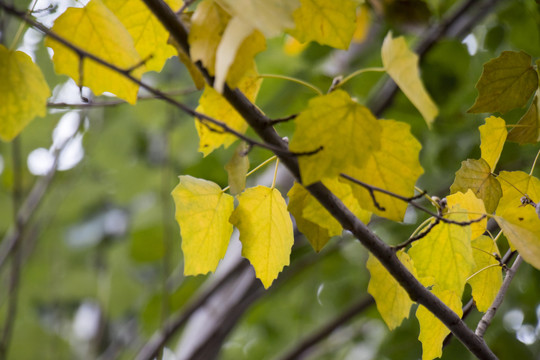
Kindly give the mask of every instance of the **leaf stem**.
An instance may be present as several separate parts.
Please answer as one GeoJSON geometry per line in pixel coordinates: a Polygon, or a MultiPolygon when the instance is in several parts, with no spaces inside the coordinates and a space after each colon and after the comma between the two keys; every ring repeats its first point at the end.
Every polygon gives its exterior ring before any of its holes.
{"type": "Polygon", "coordinates": [[[344,79],[334,86],[334,88],[337,88],[341,86],[353,78],[361,74],[368,72],[384,72],[386,68],[380,67],[369,67],[371,68],[366,68],[360,69],[352,73],[346,77],[344,79]]]}
{"type": "MultiPolygon", "coordinates": [[[[248,177],[261,168],[273,161],[277,159],[277,156],[275,155],[271,157],[263,162],[253,169],[246,174],[246,177],[248,177]]],[[[221,191],[223,192],[227,191],[230,187],[231,186],[227,186],[221,191]]]]}
{"type": "Polygon", "coordinates": [[[267,74],[261,74],[257,77],[262,78],[269,78],[286,80],[297,83],[306,87],[312,90],[318,94],[319,95],[323,95],[323,93],[320,89],[313,85],[305,81],[295,78],[283,75],[267,74]]]}
{"type": "Polygon", "coordinates": [[[277,175],[279,163],[279,157],[278,159],[277,157],[276,162],[275,168],[274,175],[271,187],[273,190],[275,187],[275,186],[277,175]]]}
{"type": "MultiPolygon", "coordinates": [[[[20,36],[21,38],[22,33],[26,27],[26,22],[22,21],[19,26],[14,38],[10,46],[9,50],[12,51],[18,43],[20,36]]],[[[32,5],[28,12],[28,13],[32,13],[38,1],[34,0],[32,5]]]]}
{"type": "Polygon", "coordinates": [[[533,172],[535,167],[540,154],[540,150],[538,151],[532,166],[530,171],[529,176],[532,176],[533,172]]]}
{"type": "Polygon", "coordinates": [[[496,264],[492,264],[485,267],[479,270],[467,278],[466,281],[467,282],[475,276],[484,271],[490,268],[494,267],[498,267],[502,266],[498,263],[496,264]]]}

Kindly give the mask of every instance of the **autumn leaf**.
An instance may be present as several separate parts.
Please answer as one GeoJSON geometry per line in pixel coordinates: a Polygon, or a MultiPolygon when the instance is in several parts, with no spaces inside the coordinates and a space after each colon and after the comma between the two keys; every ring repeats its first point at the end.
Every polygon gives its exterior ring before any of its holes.
{"type": "MultiPolygon", "coordinates": [[[[247,130],[248,125],[242,117],[229,103],[226,99],[210,86],[206,86],[199,101],[199,105],[195,110],[223,122],[236,131],[243,133],[247,130]]],[[[199,150],[205,157],[216,149],[223,145],[226,148],[238,139],[235,135],[225,132],[218,125],[213,125],[207,121],[195,119],[196,128],[199,135],[199,150]]],[[[239,87],[249,100],[254,101],[259,90],[262,81],[253,70],[250,75],[245,77],[239,87]]]]}
{"type": "MultiPolygon", "coordinates": [[[[410,126],[405,123],[392,120],[380,120],[379,123],[382,128],[380,149],[372,153],[361,167],[347,166],[344,173],[364,182],[406,197],[413,196],[415,183],[423,171],[419,161],[420,144],[410,132],[410,126]]],[[[355,196],[363,208],[386,218],[396,221],[402,221],[408,204],[392,196],[375,192],[377,201],[385,210],[378,209],[374,204],[370,194],[366,189],[358,185],[352,185],[355,196]]]]}
{"type": "Polygon", "coordinates": [[[240,240],[242,244],[242,255],[249,260],[255,270],[256,277],[261,280],[265,288],[269,287],[285,266],[289,265],[291,249],[294,242],[293,227],[285,201],[277,189],[260,186],[249,188],[238,196],[238,206],[231,215],[230,222],[240,230],[240,240]]]}
{"type": "Polygon", "coordinates": [[[459,192],[466,193],[468,189],[471,189],[477,197],[483,200],[487,213],[492,214],[497,207],[497,205],[502,194],[501,186],[496,178],[491,175],[491,169],[488,163],[483,159],[476,160],[472,159],[469,159],[461,162],[461,167],[456,173],[454,183],[451,185],[450,190],[452,194],[459,192]]]}
{"type": "Polygon", "coordinates": [[[498,206],[495,219],[503,231],[504,234],[511,243],[519,252],[523,259],[540,270],[540,220],[534,207],[530,205],[522,206],[521,199],[525,194],[537,204],[540,200],[540,180],[521,171],[515,171],[513,172],[501,172],[499,176],[503,191],[503,195],[498,206]]]}
{"type": "Polygon", "coordinates": [[[500,56],[484,64],[484,68],[481,76],[476,86],[479,94],[474,104],[468,111],[472,113],[495,112],[505,113],[513,109],[524,107],[538,86],[538,76],[531,63],[531,56],[523,52],[503,51],[500,56]]]}
{"type": "MultiPolygon", "coordinates": [[[[419,322],[420,328],[419,340],[422,342],[422,360],[429,360],[441,357],[442,353],[442,345],[444,340],[450,331],[447,327],[428,310],[424,306],[420,305],[416,313],[416,316],[419,322]]],[[[462,316],[462,312],[461,293],[457,294],[453,291],[441,289],[437,286],[432,289],[432,293],[436,296],[459,316],[462,316]]]]}
{"type": "Polygon", "coordinates": [[[31,58],[26,54],[20,51],[11,51],[0,44],[0,86],[0,99],[2,99],[2,106],[0,106],[0,138],[5,141],[11,141],[37,116],[46,116],[46,102],[51,93],[49,88],[39,67],[33,63],[31,58]]]}
{"type": "Polygon", "coordinates": [[[537,94],[534,98],[528,110],[514,127],[508,132],[508,140],[519,143],[521,145],[529,143],[533,144],[538,142],[540,139],[540,112],[539,114],[540,99],[537,94]]]}
{"type": "Polygon", "coordinates": [[[473,255],[476,265],[472,272],[472,277],[469,278],[468,283],[471,285],[472,293],[477,309],[482,312],[486,312],[493,302],[502,284],[502,276],[500,264],[493,254],[500,255],[497,245],[490,237],[483,235],[474,239],[471,244],[473,251],[473,255]]]}
{"type": "MultiPolygon", "coordinates": [[[[122,69],[126,70],[138,65],[142,61],[134,45],[132,37],[123,25],[109,9],[99,0],[92,0],[83,8],[69,8],[57,18],[51,30],[58,35],[84,50],[122,69]]],[[[76,83],[81,84],[79,62],[83,61],[82,69],[83,73],[82,85],[89,87],[97,96],[105,92],[110,92],[132,104],[137,101],[138,86],[123,75],[107,68],[89,59],[82,59],[73,51],[51,38],[46,38],[45,45],[54,50],[53,61],[56,73],[67,75],[74,79],[76,83]]],[[[130,73],[135,77],[140,78],[145,69],[145,65],[140,65],[130,73]]]]}
{"type": "MultiPolygon", "coordinates": [[[[390,330],[394,329],[402,323],[403,319],[408,318],[411,307],[413,303],[408,294],[397,281],[375,257],[370,252],[366,265],[371,275],[368,287],[368,291],[375,299],[378,311],[390,330]]],[[[416,277],[416,272],[411,259],[404,251],[400,251],[396,255],[406,268],[416,277]]]]}
{"type": "Polygon", "coordinates": [[[481,141],[480,150],[481,148],[481,156],[488,164],[492,170],[494,170],[500,157],[508,133],[505,122],[502,118],[491,116],[485,120],[485,125],[479,126],[481,141]]]}
{"type": "MultiPolygon", "coordinates": [[[[449,290],[458,294],[462,293],[467,279],[475,265],[471,245],[471,232],[470,227],[442,222],[437,225],[423,238],[415,242],[408,252],[414,263],[419,279],[425,286],[436,285],[442,290],[449,290]]],[[[467,216],[458,205],[451,209],[445,217],[451,220],[462,222],[469,221],[467,216]]]]}
{"type": "Polygon", "coordinates": [[[233,197],[224,193],[218,185],[209,181],[188,176],[180,176],[180,183],[175,188],[172,193],[176,208],[176,219],[180,226],[182,241],[182,250],[184,254],[184,275],[191,275],[204,274],[215,271],[219,262],[225,255],[233,228],[229,222],[229,218],[233,211],[234,203],[233,197]]]}
{"type": "Polygon", "coordinates": [[[265,0],[216,0],[230,15],[237,16],[252,27],[261,31],[267,37],[272,37],[280,35],[286,29],[291,29],[294,25],[292,15],[293,11],[300,6],[300,0],[275,0],[271,1],[265,0]]]}
{"type": "MultiPolygon", "coordinates": [[[[146,70],[160,72],[168,58],[176,54],[175,49],[167,43],[169,37],[169,33],[147,7],[142,0],[102,0],[105,5],[111,10],[122,23],[128,31],[133,39],[135,47],[142,59],[145,59],[146,70]]],[[[166,3],[170,6],[173,11],[177,11],[182,5],[182,0],[167,0],[166,3]]]]}
{"type": "Polygon", "coordinates": [[[246,181],[246,176],[250,166],[249,159],[247,155],[248,147],[246,143],[242,142],[236,149],[233,155],[229,161],[225,166],[225,170],[227,171],[228,175],[228,181],[230,188],[230,194],[236,195],[243,191],[245,187],[246,181]]]}
{"type": "MultiPolygon", "coordinates": [[[[457,205],[468,213],[468,221],[476,220],[486,213],[484,202],[476,197],[471,189],[468,189],[466,193],[458,192],[446,197],[447,201],[447,207],[451,209],[453,207],[457,205]]],[[[483,234],[487,227],[487,219],[484,219],[478,222],[475,222],[470,225],[471,229],[471,238],[474,239],[483,234]]]]}
{"type": "Polygon", "coordinates": [[[372,19],[371,18],[369,6],[364,3],[357,9],[356,16],[356,27],[354,32],[352,41],[355,43],[362,43],[367,37],[370,27],[372,19]]]}
{"type": "Polygon", "coordinates": [[[384,40],[381,52],[383,65],[386,71],[407,97],[419,111],[425,119],[426,123],[430,126],[438,114],[438,108],[425,89],[421,80],[418,67],[418,56],[408,48],[404,37],[392,38],[391,31],[384,40]]]}
{"type": "Polygon", "coordinates": [[[315,251],[319,252],[328,242],[332,236],[327,228],[325,228],[304,218],[303,211],[311,196],[309,192],[299,183],[295,182],[293,186],[287,194],[289,198],[288,211],[294,216],[297,228],[302,233],[303,233],[314,249],[315,251]]]}
{"type": "Polygon", "coordinates": [[[325,178],[335,177],[344,170],[347,165],[360,166],[366,162],[372,152],[380,148],[381,127],[376,119],[367,108],[353,101],[347,93],[342,90],[337,90],[329,94],[316,97],[310,100],[308,107],[296,119],[296,129],[290,144],[290,150],[296,152],[308,152],[323,148],[314,154],[298,157],[303,184],[308,185],[325,178]]]}
{"type": "Polygon", "coordinates": [[[293,16],[296,27],[288,32],[301,42],[316,41],[323,45],[328,45],[335,48],[344,49],[348,48],[356,28],[356,2],[352,0],[331,1],[321,0],[300,0],[301,6],[294,11],[293,16]]]}

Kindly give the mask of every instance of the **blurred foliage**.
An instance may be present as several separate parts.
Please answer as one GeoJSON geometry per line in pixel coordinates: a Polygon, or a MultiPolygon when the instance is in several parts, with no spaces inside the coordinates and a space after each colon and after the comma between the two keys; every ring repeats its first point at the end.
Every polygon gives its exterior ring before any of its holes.
{"type": "MultiPolygon", "coordinates": [[[[235,149],[219,150],[204,158],[197,151],[198,142],[193,119],[156,100],[143,100],[135,106],[121,105],[78,111],[87,122],[83,143],[85,156],[76,167],[59,173],[36,215],[36,232],[29,232],[25,241],[17,316],[9,358],[18,359],[93,359],[121,337],[130,339],[119,358],[129,360],[148,337],[158,329],[167,315],[182,310],[206,281],[206,276],[184,278],[179,234],[170,193],[182,173],[211,180],[226,187],[228,177],[224,167],[235,149]],[[85,304],[98,304],[100,331],[90,340],[75,332],[75,319],[85,304]]],[[[475,85],[482,70],[482,64],[504,51],[521,49],[536,57],[540,56],[539,5],[533,0],[504,1],[471,32],[478,49],[472,56],[460,39],[442,39],[421,61],[422,78],[441,111],[430,132],[412,104],[400,92],[382,118],[406,121],[422,144],[421,163],[425,170],[418,186],[437,196],[445,197],[462,160],[479,157],[479,127],[484,117],[465,113],[476,97],[475,85]]],[[[317,262],[275,287],[249,309],[223,345],[222,359],[273,359],[366,294],[368,275],[365,265],[367,255],[359,243],[346,236],[337,252],[321,255],[317,262]]],[[[413,43],[420,29],[440,19],[456,1],[432,0],[424,1],[372,1],[396,6],[372,7],[374,21],[367,42],[353,45],[349,52],[333,50],[313,43],[298,55],[287,55],[283,49],[286,38],[271,39],[267,50],[256,57],[260,73],[293,76],[327,90],[335,75],[348,74],[361,67],[381,66],[379,48],[387,29],[406,34],[413,43]],[[411,22],[403,23],[403,17],[413,2],[423,4],[411,22]]],[[[421,352],[417,320],[408,320],[390,334],[373,307],[319,344],[309,359],[419,359],[421,352]]],[[[525,264],[519,271],[501,309],[487,333],[486,340],[501,359],[517,358],[530,359],[540,352],[540,342],[534,331],[530,345],[516,339],[516,330],[504,322],[510,309],[523,313],[523,323],[537,329],[540,313],[540,273],[525,264]]],[[[309,89],[284,80],[264,79],[257,104],[271,119],[300,112],[314,94],[309,89]]],[[[38,178],[29,172],[26,159],[35,148],[50,148],[52,131],[66,110],[51,110],[45,118],[34,120],[19,138],[23,169],[21,188],[26,195],[38,178]]],[[[0,233],[5,234],[12,224],[13,145],[0,142],[0,214],[0,233]]],[[[193,86],[184,68],[173,57],[160,74],[149,73],[142,79],[169,91],[189,89],[193,86]]],[[[376,233],[392,244],[405,240],[425,215],[410,210],[403,225],[377,218],[370,224],[376,233]]],[[[507,143],[497,169],[528,171],[539,146],[507,143]]],[[[345,87],[362,103],[376,95],[381,74],[369,73],[350,81],[345,87]]],[[[48,53],[39,42],[35,57],[52,89],[64,83],[67,77],[54,75],[48,53]]],[[[444,353],[444,359],[468,359],[472,356],[454,339],[444,353]]],[[[0,12],[4,24],[3,41],[9,44],[20,22],[0,12]]],[[[269,151],[254,149],[249,155],[252,168],[269,157],[269,151]]],[[[278,124],[279,135],[291,137],[294,123],[278,124]]],[[[200,92],[192,92],[180,99],[195,108],[200,92]]],[[[505,114],[506,123],[516,123],[524,109],[505,114]]],[[[3,291],[0,324],[5,320],[6,295],[3,291]]],[[[467,322],[474,328],[480,317],[475,310],[467,322]]],[[[6,266],[1,275],[2,286],[5,290],[9,273],[6,266]]],[[[308,244],[301,239],[297,245],[309,255],[308,244]]],[[[30,1],[14,1],[21,9],[30,1]]]]}

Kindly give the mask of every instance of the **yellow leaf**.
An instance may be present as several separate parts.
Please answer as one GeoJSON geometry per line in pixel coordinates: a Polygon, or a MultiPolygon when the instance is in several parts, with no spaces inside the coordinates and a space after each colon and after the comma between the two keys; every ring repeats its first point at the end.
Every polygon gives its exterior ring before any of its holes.
{"type": "Polygon", "coordinates": [[[30,57],[25,53],[18,51],[10,51],[0,44],[0,88],[0,99],[2,99],[2,104],[0,107],[0,138],[5,141],[10,141],[14,138],[37,116],[45,116],[46,112],[46,103],[47,99],[50,95],[50,90],[39,67],[33,63],[30,57]]]}
{"type": "Polygon", "coordinates": [[[307,190],[301,185],[295,182],[288,194],[289,199],[288,210],[294,216],[298,230],[303,233],[314,249],[315,251],[319,252],[327,243],[331,239],[328,229],[322,227],[317,224],[307,220],[303,216],[303,209],[305,208],[306,204],[311,196],[307,190]]]}
{"type": "Polygon", "coordinates": [[[190,54],[193,61],[201,61],[204,66],[212,76],[215,74],[215,59],[217,49],[221,40],[221,37],[230,19],[230,15],[226,12],[213,0],[203,0],[197,7],[191,19],[191,27],[188,39],[190,46],[190,54]]]}
{"type": "Polygon", "coordinates": [[[256,66],[254,58],[256,54],[266,49],[266,41],[263,35],[258,31],[254,31],[243,41],[239,48],[235,58],[227,73],[227,84],[233,89],[239,87],[244,77],[256,68],[256,66]]]}
{"type": "Polygon", "coordinates": [[[344,49],[348,48],[355,30],[356,10],[357,4],[352,0],[331,1],[321,0],[300,0],[301,6],[294,11],[293,16],[296,27],[288,32],[301,42],[316,41],[323,45],[328,45],[337,48],[344,49]]]}
{"type": "Polygon", "coordinates": [[[184,51],[178,44],[174,38],[170,37],[169,39],[169,43],[176,48],[178,56],[180,60],[186,67],[197,89],[200,90],[204,88],[206,84],[206,81],[202,74],[195,64],[194,64],[192,60],[184,51]]]}
{"type": "Polygon", "coordinates": [[[481,77],[476,85],[479,95],[475,103],[468,111],[472,113],[493,112],[498,112],[505,113],[513,109],[525,106],[531,96],[538,87],[538,75],[531,63],[531,56],[523,52],[503,51],[499,57],[491,60],[485,64],[481,77]]]}
{"type": "Polygon", "coordinates": [[[286,37],[284,47],[284,53],[290,56],[294,56],[298,55],[307,47],[308,43],[302,43],[292,36],[286,35],[286,37]]]}
{"type": "Polygon", "coordinates": [[[534,98],[529,108],[517,124],[518,126],[511,129],[507,136],[509,141],[517,142],[520,144],[533,143],[537,143],[540,139],[540,112],[539,114],[540,99],[537,94],[534,98]]]}
{"type": "Polygon", "coordinates": [[[485,125],[479,126],[481,141],[481,156],[488,164],[492,170],[494,170],[498,161],[508,134],[505,121],[501,118],[492,116],[485,120],[485,125]]]}
{"type": "Polygon", "coordinates": [[[371,21],[371,17],[369,8],[365,3],[357,9],[356,16],[356,26],[355,31],[353,35],[353,42],[358,43],[362,43],[366,38],[370,27],[371,21]]]}
{"type": "MultiPolygon", "coordinates": [[[[402,323],[403,319],[408,318],[411,307],[413,303],[408,294],[388,271],[382,265],[377,258],[370,253],[366,264],[371,276],[368,287],[368,291],[375,299],[378,311],[390,330],[392,330],[397,327],[402,323]]],[[[399,259],[412,274],[416,277],[416,272],[411,259],[405,252],[401,251],[396,254],[399,259]]]]}
{"type": "MultiPolygon", "coordinates": [[[[168,32],[148,8],[142,0],[103,0],[103,2],[117,17],[122,23],[128,31],[133,39],[135,47],[142,59],[148,59],[145,63],[147,71],[153,71],[160,72],[168,58],[176,54],[175,49],[167,43],[169,36],[168,32]]],[[[179,10],[182,4],[182,0],[167,0],[166,3],[170,6],[173,11],[179,10]]]]}
{"type": "MultiPolygon", "coordinates": [[[[478,219],[481,215],[486,213],[484,202],[476,197],[470,188],[465,194],[458,192],[454,194],[447,197],[447,205],[449,209],[457,205],[468,212],[468,219],[473,220],[478,219]]],[[[484,219],[479,222],[472,223],[470,226],[471,228],[471,238],[474,239],[481,235],[485,232],[487,225],[487,219],[484,219]]]]}
{"type": "Polygon", "coordinates": [[[229,222],[229,218],[233,211],[234,205],[234,200],[232,196],[225,194],[217,184],[203,179],[199,179],[189,176],[180,176],[180,183],[173,190],[172,194],[176,207],[176,219],[180,226],[182,241],[182,250],[184,254],[184,275],[191,275],[204,274],[215,271],[220,260],[224,257],[232,232],[232,226],[229,222]]]}
{"type": "Polygon", "coordinates": [[[321,147],[323,148],[315,154],[302,156],[298,158],[303,184],[308,185],[325,178],[335,177],[344,170],[347,165],[360,166],[366,162],[372,152],[380,147],[381,127],[376,119],[367,108],[353,101],[347,93],[341,90],[337,90],[329,94],[316,97],[310,100],[307,108],[296,118],[296,130],[290,144],[291,151],[300,152],[306,152],[313,151],[321,147]]]}
{"type": "Polygon", "coordinates": [[[502,194],[501,186],[499,182],[495,177],[491,175],[491,169],[488,163],[483,159],[476,160],[472,159],[465,160],[467,161],[462,161],[460,169],[456,172],[456,176],[454,182],[450,188],[452,194],[458,192],[466,193],[468,189],[471,189],[477,197],[483,200],[487,213],[492,214],[497,207],[497,205],[502,194]]]}
{"type": "MultiPolygon", "coordinates": [[[[471,232],[470,227],[441,222],[437,225],[423,238],[413,243],[411,248],[408,253],[413,260],[416,269],[420,280],[425,286],[436,285],[442,290],[450,290],[458,294],[462,294],[467,278],[471,273],[475,265],[472,253],[471,242],[471,232]]],[[[457,206],[449,210],[451,211],[445,217],[452,220],[461,222],[468,221],[467,215],[462,212],[461,207],[457,206]]]]}
{"type": "Polygon", "coordinates": [[[280,35],[285,29],[292,28],[294,24],[292,17],[293,11],[300,6],[300,0],[275,0],[271,1],[265,0],[216,0],[230,15],[237,16],[252,27],[261,31],[267,37],[272,37],[280,35]]]}
{"type": "MultiPolygon", "coordinates": [[[[90,53],[122,69],[129,69],[141,63],[141,59],[135,47],[130,34],[110,10],[99,0],[92,0],[83,8],[69,8],[57,18],[51,30],[68,41],[90,53]]],[[[125,78],[124,76],[89,59],[83,59],[83,85],[89,87],[97,96],[105,92],[110,92],[132,104],[137,100],[138,85],[125,78]]],[[[54,50],[53,61],[56,72],[70,76],[79,84],[80,59],[76,53],[51,38],[47,38],[44,44],[54,50]]],[[[143,64],[131,72],[134,77],[140,78],[145,68],[143,64]]]]}
{"type": "Polygon", "coordinates": [[[473,276],[468,281],[472,289],[472,295],[479,311],[484,312],[488,310],[496,296],[502,284],[502,275],[500,266],[492,266],[500,264],[492,254],[500,255],[499,251],[495,242],[490,237],[482,235],[472,241],[473,255],[476,265],[472,272],[473,276]]]}
{"type": "MultiPolygon", "coordinates": [[[[309,195],[302,214],[305,219],[311,222],[328,229],[330,236],[341,235],[343,229],[340,223],[313,197],[309,195]]],[[[359,207],[358,202],[354,196],[351,188],[348,184],[341,182],[336,178],[328,179],[323,180],[323,184],[342,201],[347,208],[352,212],[365,224],[369,222],[371,215],[371,213],[359,207]]]]}
{"type": "Polygon", "coordinates": [[[236,195],[243,191],[245,187],[246,181],[246,176],[250,166],[249,159],[247,155],[248,145],[243,141],[237,148],[235,152],[229,161],[225,166],[225,168],[228,174],[228,180],[230,188],[230,194],[236,195]]]}
{"type": "Polygon", "coordinates": [[[540,200],[540,180],[521,171],[515,171],[513,172],[501,172],[499,176],[503,191],[503,195],[498,206],[495,219],[503,231],[504,234],[511,243],[519,252],[523,259],[540,270],[540,220],[535,208],[531,205],[521,206],[521,198],[526,194],[537,204],[540,200]]]}
{"type": "MultiPolygon", "coordinates": [[[[242,117],[219,93],[210,86],[206,86],[204,91],[199,101],[199,105],[195,110],[223,122],[236,131],[243,133],[247,130],[248,125],[242,117]]],[[[213,125],[208,122],[202,121],[195,119],[196,128],[199,135],[199,150],[205,157],[216,149],[223,145],[226,148],[236,141],[237,137],[229,133],[225,133],[219,126],[213,125]]],[[[246,95],[249,100],[254,101],[260,88],[261,80],[254,70],[250,75],[245,77],[239,85],[240,90],[246,95]]]]}
{"type": "MultiPolygon", "coordinates": [[[[419,160],[420,144],[410,132],[410,126],[405,123],[392,120],[380,120],[378,124],[382,125],[381,146],[379,150],[372,153],[362,167],[349,166],[343,171],[347,174],[368,184],[376,186],[406,197],[414,196],[414,186],[418,178],[423,172],[419,160]]],[[[353,191],[361,206],[365,209],[373,212],[380,216],[396,221],[402,221],[408,204],[394,197],[377,192],[374,193],[378,202],[386,211],[382,211],[376,208],[368,191],[361,186],[352,184],[353,191]]]]}
{"type": "Polygon", "coordinates": [[[291,219],[285,201],[278,190],[261,186],[247,189],[238,196],[238,206],[231,215],[230,222],[240,230],[240,240],[242,244],[242,255],[249,260],[255,270],[256,277],[261,280],[265,288],[269,287],[282,270],[284,266],[289,265],[291,249],[294,241],[293,228],[291,219]]]}
{"type": "Polygon", "coordinates": [[[383,65],[387,72],[407,97],[419,111],[425,119],[426,123],[430,126],[438,114],[438,108],[425,89],[421,81],[418,66],[418,56],[409,49],[403,37],[393,38],[391,31],[384,40],[382,48],[382,59],[383,65]]]}
{"type": "MultiPolygon", "coordinates": [[[[438,319],[429,311],[420,304],[416,313],[416,316],[419,322],[420,328],[419,340],[422,342],[422,360],[429,360],[441,357],[442,353],[442,344],[445,338],[451,331],[438,319]]],[[[460,316],[462,315],[461,293],[457,294],[452,291],[440,289],[439,287],[435,286],[432,290],[433,294],[460,316]]]]}

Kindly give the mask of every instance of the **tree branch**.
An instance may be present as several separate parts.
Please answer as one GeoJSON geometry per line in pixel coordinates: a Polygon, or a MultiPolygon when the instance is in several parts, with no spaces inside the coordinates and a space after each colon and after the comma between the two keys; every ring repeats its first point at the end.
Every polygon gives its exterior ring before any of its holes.
{"type": "Polygon", "coordinates": [[[498,309],[502,303],[505,295],[509,288],[511,282],[514,276],[523,260],[521,256],[518,256],[509,270],[507,270],[505,278],[501,287],[495,299],[490,307],[479,322],[475,332],[478,337],[483,337],[485,333],[496,313],[498,309]]]}

